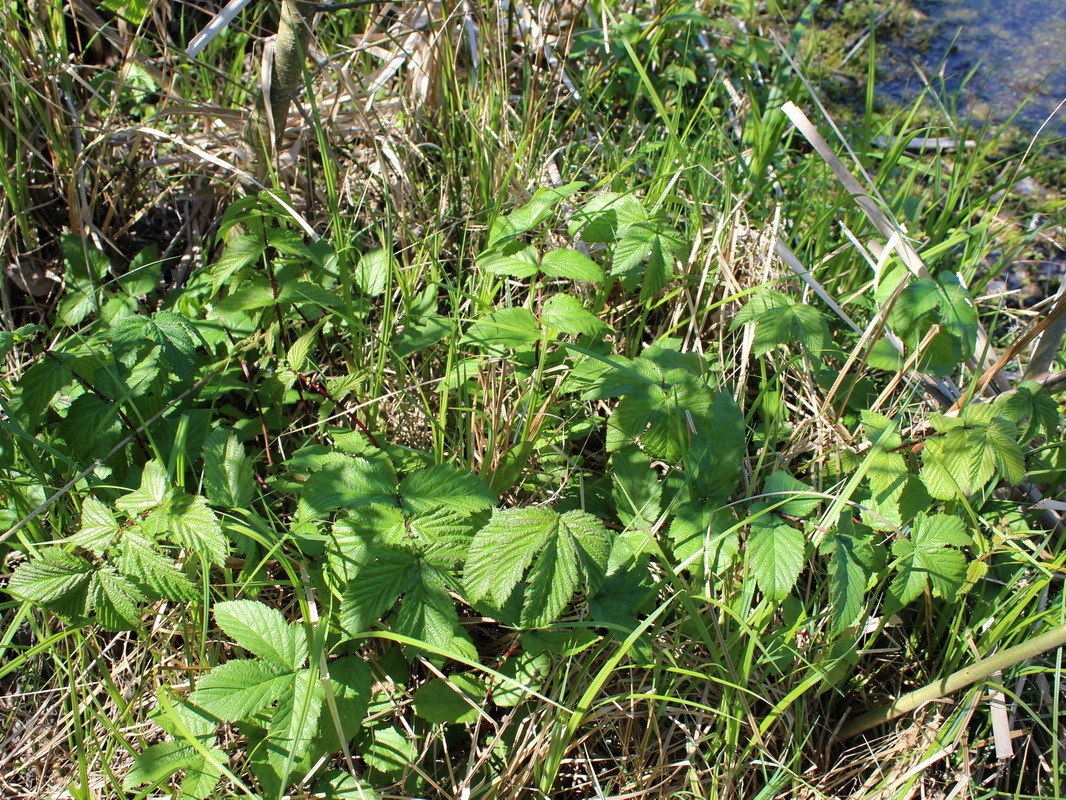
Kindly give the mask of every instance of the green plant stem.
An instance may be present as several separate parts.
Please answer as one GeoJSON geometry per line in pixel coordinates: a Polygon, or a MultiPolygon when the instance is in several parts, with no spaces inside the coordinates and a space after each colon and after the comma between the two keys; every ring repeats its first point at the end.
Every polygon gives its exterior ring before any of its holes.
{"type": "Polygon", "coordinates": [[[976,662],[953,673],[946,678],[904,695],[892,703],[864,714],[843,727],[837,738],[842,740],[858,734],[908,713],[931,701],[939,699],[984,679],[997,672],[1008,668],[1066,644],[1066,625],[1062,625],[1035,637],[1028,641],[976,662]]]}

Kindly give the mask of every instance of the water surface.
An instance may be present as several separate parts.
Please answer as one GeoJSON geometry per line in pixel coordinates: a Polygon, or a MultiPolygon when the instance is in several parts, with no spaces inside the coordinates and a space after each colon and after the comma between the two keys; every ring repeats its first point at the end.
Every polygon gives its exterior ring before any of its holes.
{"type": "MultiPolygon", "coordinates": [[[[1050,117],[1045,131],[1066,135],[1066,106],[1056,109],[1066,98],[1066,0],[915,0],[915,7],[927,16],[934,32],[928,50],[903,52],[904,61],[916,60],[936,87],[943,78],[943,88],[950,92],[961,90],[961,113],[971,112],[999,121],[1006,119],[1026,98],[1030,97],[1017,121],[1033,133],[1050,117]]],[[[898,96],[905,101],[921,90],[921,81],[911,68],[911,78],[901,78],[902,71],[896,71],[893,82],[898,96]]]]}

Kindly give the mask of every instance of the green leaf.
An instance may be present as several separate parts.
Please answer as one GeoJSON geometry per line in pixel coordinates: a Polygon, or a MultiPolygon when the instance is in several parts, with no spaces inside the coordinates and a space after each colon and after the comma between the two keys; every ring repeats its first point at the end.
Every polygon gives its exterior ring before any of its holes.
{"type": "Polygon", "coordinates": [[[204,471],[203,476],[204,491],[210,503],[229,509],[245,508],[251,501],[254,489],[252,463],[236,435],[231,431],[217,427],[208,437],[203,448],[204,471]]]}
{"type": "Polygon", "coordinates": [[[772,602],[780,602],[790,594],[803,568],[804,562],[805,541],[802,532],[771,514],[762,514],[752,519],[747,544],[748,563],[757,585],[772,602]]]}
{"type": "Polygon", "coordinates": [[[190,495],[177,491],[167,505],[167,524],[170,531],[179,543],[201,557],[209,564],[220,566],[224,564],[229,554],[229,542],[222,530],[217,518],[204,497],[190,495]]]}
{"type": "Polygon", "coordinates": [[[476,263],[479,268],[490,274],[501,275],[518,279],[527,278],[537,274],[541,268],[537,250],[533,246],[517,241],[507,241],[478,255],[476,263]]]}
{"type": "Polygon", "coordinates": [[[609,326],[587,310],[578,299],[566,294],[557,294],[552,296],[545,302],[541,312],[541,322],[548,329],[571,335],[601,335],[610,330],[609,326]]]}
{"type": "Polygon", "coordinates": [[[68,543],[87,549],[100,556],[111,545],[119,531],[119,525],[107,505],[94,497],[88,495],[82,502],[82,524],[80,530],[68,539],[68,543]]]}
{"type": "Polygon", "coordinates": [[[393,351],[398,358],[402,358],[425,349],[447,337],[451,334],[453,327],[451,320],[436,313],[428,313],[405,321],[403,327],[392,341],[393,351]]]}
{"type": "Polygon", "coordinates": [[[209,269],[209,279],[213,290],[217,293],[222,287],[230,284],[235,274],[247,267],[257,263],[264,256],[266,248],[266,240],[262,235],[255,233],[245,233],[228,240],[218,260],[209,269]]]}
{"type": "Polygon", "coordinates": [[[810,487],[795,478],[786,471],[775,471],[766,479],[763,491],[772,505],[775,512],[782,515],[804,519],[809,517],[822,501],[820,497],[809,497],[814,492],[810,487]]]}
{"type": "Polygon", "coordinates": [[[931,437],[923,448],[921,476],[933,497],[944,500],[969,497],[984,488],[998,471],[999,477],[1013,484],[1021,483],[1025,475],[1025,455],[1017,440],[1017,432],[1012,422],[997,414],[997,406],[986,404],[966,406],[957,419],[949,422],[946,418],[934,418],[934,425],[940,425],[944,435],[931,437]]]}
{"type": "Polygon", "coordinates": [[[897,575],[890,587],[890,592],[902,607],[913,601],[930,585],[936,595],[953,600],[966,579],[967,559],[959,548],[972,546],[973,542],[960,518],[945,514],[919,514],[915,518],[909,539],[898,540],[893,547],[896,563],[897,575]]]}
{"type": "Polygon", "coordinates": [[[541,260],[540,269],[546,276],[556,278],[566,278],[579,281],[598,283],[602,282],[604,278],[603,271],[596,263],[579,251],[571,249],[561,249],[546,252],[541,260]]]}
{"type": "Polygon", "coordinates": [[[829,568],[829,593],[832,606],[832,632],[837,634],[858,622],[866,607],[864,601],[867,587],[874,570],[875,555],[873,545],[868,537],[853,525],[850,518],[845,515],[840,518],[838,531],[825,541],[825,550],[831,557],[829,568]]]}
{"type": "Polygon", "coordinates": [[[718,509],[693,500],[678,506],[668,532],[677,565],[687,563],[689,569],[698,581],[710,576],[720,575],[732,567],[739,551],[739,530],[733,513],[727,509],[718,509]]]}
{"type": "Polygon", "coordinates": [[[423,559],[418,559],[410,572],[411,580],[394,619],[394,626],[398,632],[442,650],[449,651],[460,657],[478,657],[475,651],[460,627],[456,604],[447,590],[445,575],[423,559]]]}
{"type": "Polygon", "coordinates": [[[140,626],[141,618],[140,607],[147,599],[131,581],[109,568],[102,568],[94,572],[93,591],[89,602],[95,609],[98,621],[103,628],[110,631],[133,630],[140,626]]]}
{"type": "Polygon", "coordinates": [[[296,517],[300,521],[324,519],[330,511],[340,508],[353,509],[377,503],[385,505],[395,504],[397,498],[396,481],[390,467],[380,462],[361,457],[351,457],[334,454],[334,458],[324,467],[316,471],[307,479],[298,503],[296,517]]]}
{"type": "Polygon", "coordinates": [[[600,521],[585,512],[569,511],[562,515],[544,508],[514,508],[495,511],[489,522],[474,536],[463,579],[472,600],[489,599],[500,608],[506,604],[526,570],[530,568],[530,584],[522,610],[522,625],[544,626],[554,620],[581,580],[593,591],[602,582],[610,551],[610,536],[600,521]]]}
{"type": "Polygon", "coordinates": [[[483,706],[487,692],[487,686],[484,680],[472,674],[453,674],[448,679],[434,678],[423,685],[415,693],[413,699],[413,709],[418,716],[432,723],[442,724],[474,723],[479,715],[479,709],[483,706]]]}
{"type": "Polygon", "coordinates": [[[363,759],[370,768],[384,774],[398,778],[417,760],[417,753],[413,742],[401,731],[390,726],[372,728],[369,732],[369,744],[362,749],[363,759]]]}
{"type": "Polygon", "coordinates": [[[333,753],[342,749],[342,742],[350,742],[360,730],[367,713],[374,678],[369,665],[357,656],[347,656],[328,663],[331,690],[340,726],[339,732],[331,713],[324,714],[319,729],[319,742],[312,748],[312,752],[333,753]]]}
{"type": "Polygon", "coordinates": [[[184,316],[171,311],[159,311],[150,317],[140,316],[129,317],[116,324],[112,331],[112,345],[119,360],[130,367],[137,359],[137,355],[141,348],[146,343],[157,349],[161,358],[179,379],[188,382],[194,379],[196,364],[196,349],[199,344],[207,345],[200,334],[184,316]]]}
{"type": "Polygon", "coordinates": [[[162,273],[162,261],[160,257],[158,248],[154,245],[150,245],[138,253],[130,262],[127,271],[117,280],[124,290],[130,297],[142,297],[152,294],[158,288],[162,273]]]}
{"type": "Polygon", "coordinates": [[[695,497],[709,502],[714,501],[723,502],[731,496],[739,484],[742,467],[746,453],[746,428],[743,414],[729,392],[721,392],[714,400],[706,421],[700,424],[684,457],[687,478],[695,497]]]}
{"type": "Polygon", "coordinates": [[[43,605],[50,605],[66,600],[75,606],[85,607],[85,594],[95,567],[79,556],[67,553],[56,546],[41,551],[39,557],[19,565],[10,578],[6,591],[12,595],[24,600],[43,605]]]}
{"type": "Polygon", "coordinates": [[[464,573],[464,582],[472,600],[489,598],[498,606],[504,605],[536,555],[556,532],[558,515],[549,509],[529,507],[495,510],[488,524],[475,535],[464,573]]]}
{"type": "Polygon", "coordinates": [[[647,455],[635,445],[629,445],[614,453],[611,458],[611,474],[615,505],[620,521],[627,527],[633,527],[643,530],[653,530],[661,511],[662,487],[659,476],[653,468],[647,455]]]}
{"type": "Polygon", "coordinates": [[[380,621],[402,594],[410,590],[419,578],[416,554],[410,551],[397,549],[375,548],[370,559],[357,568],[356,573],[343,588],[340,623],[343,632],[351,636],[367,630],[380,621]]]}
{"type": "Polygon", "coordinates": [[[448,464],[440,464],[411,472],[401,483],[398,490],[403,508],[410,513],[428,511],[441,506],[466,515],[489,509],[496,504],[496,498],[489,486],[478,476],[448,464]]]}
{"type": "Polygon", "coordinates": [[[570,235],[574,235],[580,231],[582,240],[591,243],[613,243],[633,224],[648,221],[648,215],[640,201],[634,195],[608,192],[593,197],[580,209],[576,210],[572,216],[569,228],[570,235]]]}
{"type": "Polygon", "coordinates": [[[391,252],[381,248],[375,248],[362,254],[355,268],[353,276],[355,283],[363,294],[369,297],[378,297],[383,293],[395,268],[395,261],[391,252]]]}
{"type": "Polygon", "coordinates": [[[302,667],[308,658],[307,636],[302,626],[288,623],[279,610],[254,600],[221,601],[214,605],[215,618],[221,629],[239,646],[261,658],[277,672],[292,672],[302,667]]]}
{"type": "Polygon", "coordinates": [[[540,340],[541,334],[536,318],[527,308],[498,308],[470,326],[461,341],[474,344],[491,351],[519,348],[530,345],[540,340]]]}
{"type": "Polygon", "coordinates": [[[507,239],[512,239],[530,231],[548,219],[558,204],[578,191],[586,185],[582,182],[573,182],[560,187],[542,187],[537,190],[529,202],[507,215],[499,217],[493,221],[488,238],[488,246],[491,247],[507,239]]]}
{"type": "Polygon", "coordinates": [[[302,668],[291,677],[292,685],[281,697],[268,727],[266,744],[269,762],[282,779],[282,785],[287,784],[292,767],[305,756],[316,733],[324,699],[324,685],[311,670],[302,668]]]}
{"type": "Polygon", "coordinates": [[[73,278],[80,282],[99,283],[103,281],[111,265],[107,256],[87,239],[73,233],[69,232],[61,234],[61,245],[66,268],[68,272],[68,279],[73,278]]]}
{"type": "Polygon", "coordinates": [[[197,687],[189,696],[189,702],[221,720],[233,722],[252,718],[255,714],[279,700],[282,696],[290,691],[293,674],[288,672],[280,674],[265,661],[246,659],[235,659],[215,667],[198,682],[197,687]]]}
{"type": "Polygon", "coordinates": [[[123,787],[127,792],[143,784],[162,784],[179,771],[193,768],[203,761],[203,756],[193,747],[186,742],[176,741],[167,741],[150,746],[134,757],[134,763],[127,772],[123,780],[123,787]]]}
{"type": "Polygon", "coordinates": [[[153,550],[154,542],[147,538],[128,529],[123,536],[121,550],[115,564],[121,573],[135,582],[142,588],[156,597],[163,598],[176,602],[190,602],[196,600],[199,595],[197,588],[177,567],[173,561],[153,550]]]}

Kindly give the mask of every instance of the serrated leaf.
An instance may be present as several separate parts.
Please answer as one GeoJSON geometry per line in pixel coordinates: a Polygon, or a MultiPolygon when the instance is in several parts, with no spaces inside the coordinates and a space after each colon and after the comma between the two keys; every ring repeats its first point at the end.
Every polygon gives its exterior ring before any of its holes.
{"type": "Polygon", "coordinates": [[[279,610],[254,600],[221,601],[214,605],[215,619],[221,629],[239,646],[263,659],[277,672],[292,672],[302,667],[308,656],[307,636],[301,625],[288,623],[279,610]]]}
{"type": "Polygon", "coordinates": [[[146,463],[142,471],[140,487],[117,500],[115,505],[132,516],[136,516],[160,506],[168,496],[168,484],[166,470],[158,461],[153,460],[146,463]]]}
{"type": "Polygon", "coordinates": [[[246,659],[235,659],[215,667],[198,682],[197,687],[189,696],[189,702],[221,720],[232,722],[248,719],[275,702],[290,690],[293,674],[288,672],[280,674],[265,661],[246,659]]]}
{"type": "Polygon", "coordinates": [[[688,568],[699,581],[709,576],[722,574],[733,565],[739,552],[739,530],[732,512],[727,509],[718,509],[697,501],[691,501],[678,506],[668,532],[672,545],[674,556],[678,564],[688,564],[688,568]]]}
{"type": "Polygon", "coordinates": [[[802,532],[773,516],[764,514],[752,520],[747,546],[748,563],[757,585],[771,601],[780,602],[790,594],[795,585],[804,564],[805,541],[802,532]]]}
{"type": "Polygon", "coordinates": [[[158,350],[161,360],[166,363],[177,377],[187,382],[194,378],[196,362],[196,347],[205,343],[201,335],[183,315],[171,311],[159,311],[149,317],[135,316],[120,321],[112,330],[112,343],[117,357],[129,366],[135,361],[139,350],[146,342],[158,350]]]}
{"type": "Polygon", "coordinates": [[[128,529],[123,537],[121,550],[115,563],[120,572],[157,597],[177,602],[189,602],[197,599],[199,593],[196,586],[179,570],[174,562],[154,550],[152,541],[128,529]]]}
{"type": "Polygon", "coordinates": [[[1006,419],[997,415],[995,406],[983,404],[967,406],[957,419],[949,424],[942,420],[943,435],[930,438],[923,449],[921,475],[933,497],[944,499],[968,497],[986,486],[996,472],[1006,481],[1016,485],[1024,479],[1025,471],[1024,453],[1018,442],[1014,425],[1006,419]]]}
{"type": "Polygon", "coordinates": [[[557,536],[551,538],[538,556],[530,571],[520,620],[523,628],[536,628],[548,626],[557,620],[578,587],[579,577],[577,558],[570,538],[557,536]]]}
{"type": "Polygon", "coordinates": [[[732,495],[740,481],[741,470],[746,453],[746,427],[743,414],[729,392],[721,392],[714,400],[708,417],[701,421],[696,432],[692,437],[689,449],[684,456],[687,479],[694,495],[705,502],[726,500],[732,495]]]}
{"type": "Polygon", "coordinates": [[[98,554],[102,554],[114,540],[119,531],[119,525],[107,505],[94,497],[88,496],[82,502],[82,524],[80,530],[67,540],[70,544],[82,547],[98,554]]]}
{"type": "Polygon", "coordinates": [[[117,406],[112,402],[103,399],[95,394],[85,393],[78,397],[69,407],[66,417],[59,422],[58,429],[67,443],[69,452],[77,458],[88,459],[97,454],[101,454],[118,439],[121,431],[121,425],[117,406]]]}
{"type": "Polygon", "coordinates": [[[536,318],[528,309],[519,307],[497,309],[478,320],[470,326],[461,341],[474,344],[490,350],[522,348],[540,340],[541,334],[536,318]]]}
{"type": "Polygon", "coordinates": [[[140,607],[147,599],[130,580],[110,569],[105,568],[95,571],[90,602],[95,611],[98,621],[104,629],[111,631],[132,630],[140,627],[141,617],[140,607]]]}
{"type": "Polygon", "coordinates": [[[311,742],[317,731],[324,698],[324,685],[310,669],[301,669],[291,677],[292,685],[281,697],[268,727],[266,741],[268,760],[282,779],[282,785],[286,784],[292,767],[306,755],[311,742]]]}
{"type": "Polygon", "coordinates": [[[619,518],[626,527],[635,527],[645,530],[652,530],[661,511],[662,487],[659,476],[653,468],[647,455],[634,444],[616,451],[611,458],[611,475],[615,505],[619,518]]]}
{"type": "Polygon", "coordinates": [[[466,638],[460,628],[456,604],[448,592],[443,574],[426,561],[421,559],[414,563],[409,586],[394,617],[394,627],[398,632],[442,650],[457,650],[456,656],[468,656],[471,649],[462,640],[466,638]]]}
{"type": "Polygon", "coordinates": [[[239,440],[233,432],[217,427],[208,437],[203,448],[204,473],[203,478],[204,491],[211,503],[229,509],[245,508],[251,500],[254,489],[252,464],[239,440]]]}
{"type": "Polygon", "coordinates": [[[776,513],[792,517],[807,518],[821,504],[821,498],[808,496],[814,492],[810,487],[795,478],[786,471],[775,471],[766,479],[763,490],[776,513]]]}
{"type": "Polygon", "coordinates": [[[369,733],[369,743],[361,751],[364,760],[369,767],[386,775],[398,777],[416,761],[417,755],[414,745],[402,732],[391,726],[373,728],[369,733]]]}
{"type": "Polygon", "coordinates": [[[639,200],[631,194],[607,192],[593,197],[581,208],[573,213],[569,227],[569,234],[573,235],[580,231],[582,240],[591,243],[613,243],[633,224],[648,221],[648,214],[639,200]]]}
{"type": "Polygon", "coordinates": [[[335,454],[336,458],[331,459],[326,465],[313,473],[305,483],[297,508],[297,519],[302,520],[324,519],[328,513],[339,508],[353,509],[377,503],[385,505],[395,504],[397,498],[396,479],[390,467],[380,462],[361,457],[354,458],[335,454]]]}
{"type": "Polygon", "coordinates": [[[582,182],[572,182],[563,186],[538,188],[529,202],[508,214],[493,221],[488,238],[488,246],[493,246],[504,240],[515,238],[535,228],[549,218],[555,206],[578,191],[586,185],[582,182]]]}
{"type": "Polygon", "coordinates": [[[227,241],[220,257],[209,269],[209,280],[215,292],[229,283],[235,274],[247,267],[257,263],[265,255],[266,241],[262,235],[255,233],[244,233],[227,241]]]}
{"type": "Polygon", "coordinates": [[[936,594],[947,599],[954,599],[965,580],[967,568],[967,558],[958,548],[972,546],[972,538],[967,534],[963,521],[957,517],[945,514],[924,515],[919,513],[915,519],[909,539],[897,541],[892,550],[897,559],[896,569],[898,573],[889,590],[902,606],[914,600],[930,585],[936,594]]]}
{"type": "Polygon", "coordinates": [[[132,297],[142,297],[153,293],[158,287],[162,272],[162,261],[160,257],[158,248],[154,245],[150,245],[138,253],[130,262],[126,271],[118,280],[124,291],[132,297]]]}
{"type": "Polygon", "coordinates": [[[207,504],[206,499],[198,495],[194,496],[178,492],[171,499],[167,507],[167,525],[169,530],[181,545],[196,553],[208,563],[218,566],[223,566],[229,554],[229,543],[214,513],[207,504]]]}
{"type": "Polygon", "coordinates": [[[523,652],[507,658],[497,671],[508,681],[493,676],[491,683],[493,688],[492,703],[502,708],[512,708],[529,698],[531,692],[541,691],[544,678],[551,666],[551,660],[545,652],[523,652]]]}
{"type": "Polygon", "coordinates": [[[598,283],[603,281],[604,277],[602,269],[593,261],[582,253],[576,250],[563,248],[545,253],[541,260],[540,269],[546,276],[556,278],[567,278],[572,280],[598,283]]]}
{"type": "Polygon", "coordinates": [[[42,551],[39,557],[18,566],[10,578],[6,591],[12,595],[28,601],[44,605],[50,605],[66,599],[84,608],[85,603],[84,596],[94,569],[93,565],[81,557],[67,553],[55,546],[42,551]]]}
{"type": "Polygon", "coordinates": [[[667,284],[675,274],[675,259],[680,256],[684,248],[684,242],[677,233],[664,228],[658,228],[649,241],[650,245],[647,262],[641,284],[640,298],[642,302],[649,303],[667,284]]]}
{"type": "Polygon", "coordinates": [[[402,329],[392,340],[393,350],[397,357],[402,358],[434,345],[451,334],[453,327],[451,320],[436,313],[430,313],[405,321],[402,329]]]}
{"type": "Polygon", "coordinates": [[[864,600],[867,586],[874,569],[874,550],[870,539],[857,530],[848,517],[844,516],[841,520],[837,532],[826,541],[826,551],[830,554],[829,575],[829,592],[832,605],[833,633],[838,633],[858,622],[865,607],[864,600]]]}
{"type": "Polygon", "coordinates": [[[536,274],[540,271],[540,263],[537,250],[532,246],[516,241],[507,241],[502,244],[492,248],[478,255],[476,263],[479,268],[491,274],[507,276],[518,279],[527,278],[536,274]]]}
{"type": "Polygon", "coordinates": [[[355,575],[342,590],[340,623],[343,633],[354,635],[365,631],[378,622],[403,594],[413,587],[418,578],[417,555],[411,551],[381,548],[373,551],[370,559],[358,568],[355,575]]]}
{"type": "Polygon", "coordinates": [[[495,505],[496,497],[484,480],[468,471],[446,464],[441,464],[414,471],[402,480],[398,490],[402,506],[409,513],[428,511],[438,507],[443,507],[459,512],[469,514],[489,509],[495,505]]]}
{"type": "Polygon", "coordinates": [[[190,768],[195,768],[196,764],[203,761],[203,756],[193,747],[185,742],[171,740],[150,746],[134,757],[133,763],[125,775],[122,785],[125,790],[130,791],[143,784],[162,784],[178,771],[190,768]]]}
{"type": "Polygon", "coordinates": [[[569,511],[561,515],[548,509],[534,508],[496,510],[488,524],[474,536],[463,579],[472,600],[490,598],[499,608],[505,605],[525,571],[531,564],[530,583],[521,612],[523,624],[534,626],[549,624],[570,598],[579,581],[584,580],[592,592],[603,580],[610,551],[610,538],[601,521],[584,512],[569,511]]]}
{"type": "Polygon", "coordinates": [[[484,680],[476,676],[468,674],[452,674],[448,679],[434,678],[423,685],[415,692],[412,705],[416,714],[431,723],[444,724],[471,723],[476,722],[487,693],[487,686],[484,680]]]}
{"type": "Polygon", "coordinates": [[[558,515],[549,509],[529,507],[496,510],[487,524],[475,535],[464,573],[464,582],[471,599],[489,598],[498,606],[504,605],[536,555],[556,532],[558,515]]]}
{"type": "Polygon", "coordinates": [[[306,372],[310,367],[309,354],[318,337],[318,329],[313,329],[297,338],[289,348],[286,354],[286,360],[291,370],[296,373],[306,372]]]}
{"type": "Polygon", "coordinates": [[[576,335],[586,334],[591,335],[604,334],[609,330],[609,326],[584,308],[581,301],[569,295],[563,294],[552,295],[545,303],[541,311],[541,320],[546,328],[565,334],[576,335]]]}

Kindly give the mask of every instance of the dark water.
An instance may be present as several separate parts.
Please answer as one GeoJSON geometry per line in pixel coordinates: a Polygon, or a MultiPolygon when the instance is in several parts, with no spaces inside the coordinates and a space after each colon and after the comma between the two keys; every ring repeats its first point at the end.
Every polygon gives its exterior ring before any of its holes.
{"type": "MultiPolygon", "coordinates": [[[[899,53],[904,63],[917,62],[934,85],[951,93],[962,90],[959,112],[1003,122],[1029,97],[1016,121],[1032,133],[1047,121],[1044,132],[1066,136],[1066,105],[1058,107],[1066,98],[1066,0],[915,0],[915,6],[927,16],[932,36],[928,50],[899,53]]],[[[902,68],[898,63],[892,78],[896,95],[902,100],[915,97],[922,85],[913,68],[902,68]]]]}

